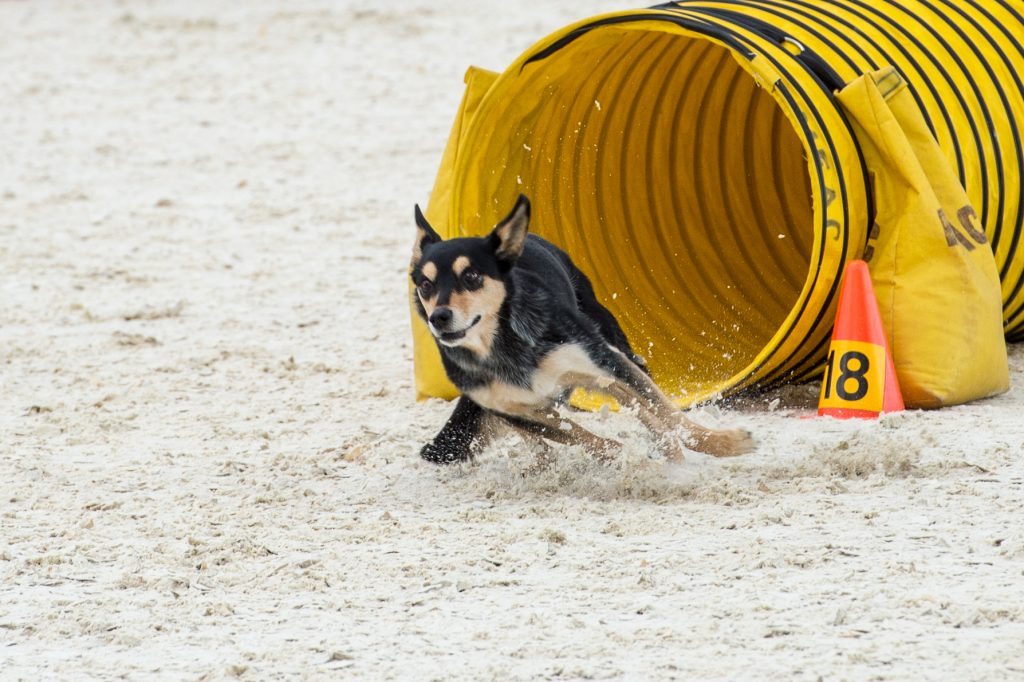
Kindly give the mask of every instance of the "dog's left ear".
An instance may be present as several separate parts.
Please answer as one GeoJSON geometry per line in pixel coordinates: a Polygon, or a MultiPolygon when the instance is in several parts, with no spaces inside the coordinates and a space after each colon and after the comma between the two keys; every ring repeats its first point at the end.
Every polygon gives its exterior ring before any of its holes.
{"type": "Polygon", "coordinates": [[[423,248],[428,245],[442,241],[440,236],[432,227],[423,215],[418,203],[415,207],[415,220],[417,228],[416,240],[413,247],[413,254],[412,261],[414,265],[418,262],[422,255],[423,248]]]}
{"type": "Polygon", "coordinates": [[[496,257],[501,261],[511,264],[517,260],[523,251],[528,231],[530,216],[530,203],[526,195],[520,194],[515,205],[510,213],[505,219],[498,223],[491,233],[490,239],[494,247],[496,257]]]}

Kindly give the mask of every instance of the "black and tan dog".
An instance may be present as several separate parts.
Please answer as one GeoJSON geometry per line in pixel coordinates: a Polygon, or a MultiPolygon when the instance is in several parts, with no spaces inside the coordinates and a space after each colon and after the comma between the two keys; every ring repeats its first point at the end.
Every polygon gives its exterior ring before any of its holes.
{"type": "Polygon", "coordinates": [[[692,423],[654,384],[614,317],[595,297],[591,283],[562,250],[536,235],[528,234],[530,204],[522,194],[509,215],[486,237],[442,240],[416,207],[417,238],[413,250],[411,277],[416,290],[415,305],[436,340],[447,375],[462,394],[450,418],[435,438],[421,449],[421,456],[432,462],[447,463],[469,459],[486,444],[498,421],[507,422],[532,439],[579,444],[597,456],[605,457],[619,444],[591,433],[558,413],[557,406],[574,388],[581,387],[612,396],[622,404],[635,407],[637,416],[661,441],[670,458],[683,458],[677,435],[683,435],[686,446],[716,456],[740,455],[754,449],[750,434],[742,430],[711,430],[692,423]]]}

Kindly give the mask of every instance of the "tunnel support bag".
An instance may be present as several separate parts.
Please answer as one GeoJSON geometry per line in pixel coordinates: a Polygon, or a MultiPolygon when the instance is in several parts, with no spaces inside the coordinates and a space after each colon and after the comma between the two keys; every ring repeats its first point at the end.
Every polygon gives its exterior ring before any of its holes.
{"type": "MultiPolygon", "coordinates": [[[[439,232],[441,237],[447,239],[458,235],[452,234],[448,228],[448,214],[452,191],[452,175],[458,150],[472,117],[484,95],[499,75],[495,72],[471,66],[464,76],[466,88],[452,127],[442,158],[426,212],[426,218],[439,232]]],[[[421,319],[412,304],[410,312],[412,323],[415,385],[418,399],[433,397],[452,399],[458,396],[458,391],[447,377],[441,361],[440,354],[425,322],[421,319]]],[[[410,304],[414,295],[411,281],[409,285],[410,304]]]]}
{"type": "Polygon", "coordinates": [[[891,67],[859,77],[838,93],[838,99],[849,115],[871,178],[876,214],[865,253],[906,406],[928,408],[957,404],[1003,392],[1008,389],[1008,366],[1003,329],[999,278],[991,248],[965,192],[928,129],[900,74],[891,67]]]}

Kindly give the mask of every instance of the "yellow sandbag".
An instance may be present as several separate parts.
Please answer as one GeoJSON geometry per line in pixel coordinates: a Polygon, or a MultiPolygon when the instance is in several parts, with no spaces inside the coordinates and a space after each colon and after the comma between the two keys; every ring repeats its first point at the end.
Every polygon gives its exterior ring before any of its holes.
{"type": "MultiPolygon", "coordinates": [[[[440,165],[425,216],[443,238],[450,238],[448,216],[452,191],[452,173],[460,142],[464,137],[467,123],[471,119],[484,95],[497,77],[498,73],[470,66],[465,75],[466,89],[452,128],[440,165]]],[[[435,342],[426,325],[418,316],[415,307],[411,306],[415,382],[418,400],[428,397],[452,399],[458,396],[458,391],[445,374],[435,342]]],[[[411,304],[413,297],[411,281],[409,287],[411,304]]]]}
{"type": "Polygon", "coordinates": [[[1003,331],[1000,283],[992,251],[969,199],[932,135],[902,76],[892,66],[857,78],[836,95],[849,116],[871,177],[876,214],[865,253],[907,407],[935,407],[956,404],[1004,392],[1008,387],[1008,365],[1003,331]]]}

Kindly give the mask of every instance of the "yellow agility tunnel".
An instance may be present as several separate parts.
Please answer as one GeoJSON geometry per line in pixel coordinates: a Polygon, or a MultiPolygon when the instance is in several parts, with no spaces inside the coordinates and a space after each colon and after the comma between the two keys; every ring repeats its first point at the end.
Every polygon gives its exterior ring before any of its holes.
{"type": "MultiPolygon", "coordinates": [[[[965,228],[976,218],[992,250],[1001,285],[1004,331],[1008,340],[1024,340],[1024,203],[1022,199],[1024,104],[1024,2],[1017,0],[737,0],[720,2],[685,1],[588,18],[542,39],[500,74],[472,68],[426,215],[448,237],[484,233],[507,212],[520,191],[533,201],[531,229],[565,249],[593,282],[596,294],[614,314],[664,390],[684,404],[811,378],[821,371],[827,349],[842,270],[848,260],[870,256],[877,229],[872,176],[850,122],[835,93],[859,76],[891,66],[907,84],[929,131],[969,198],[965,228]]],[[[453,397],[426,327],[414,319],[417,389],[421,396],[453,397]]]]}

